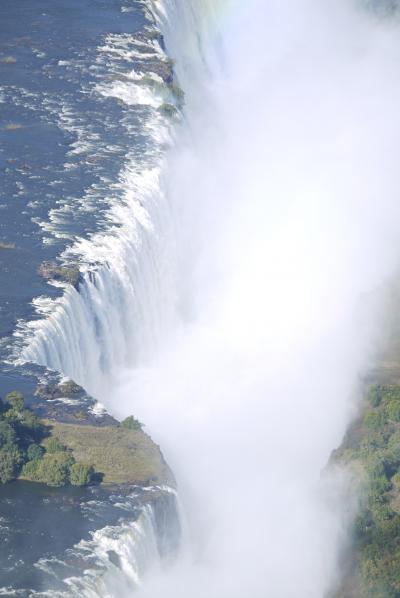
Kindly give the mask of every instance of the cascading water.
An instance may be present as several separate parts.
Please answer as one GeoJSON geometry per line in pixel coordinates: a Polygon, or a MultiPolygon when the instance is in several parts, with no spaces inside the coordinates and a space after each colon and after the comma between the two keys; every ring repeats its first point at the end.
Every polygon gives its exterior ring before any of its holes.
{"type": "MultiPolygon", "coordinates": [[[[163,164],[163,149],[170,140],[169,122],[157,112],[161,102],[158,90],[143,92],[143,84],[137,75],[122,89],[105,85],[99,92],[136,104],[141,91],[140,102],[150,107],[151,116],[144,127],[152,143],[152,150],[148,151],[150,167],[145,170],[135,166],[135,155],[121,173],[119,185],[123,192],[123,201],[115,202],[107,216],[111,225],[106,234],[93,235],[89,241],[79,241],[64,253],[67,260],[76,259],[88,265],[77,290],[68,288],[62,298],[46,309],[45,319],[23,325],[31,331],[21,356],[22,361],[32,361],[61,372],[81,384],[96,397],[106,397],[112,385],[113,372],[120,368],[138,366],[152,359],[163,336],[175,321],[176,298],[175,269],[176,251],[170,201],[166,197],[162,178],[163,164]]],[[[151,3],[147,7],[152,19],[161,26],[173,56],[183,52],[185,59],[176,63],[177,80],[186,82],[185,93],[196,104],[198,100],[192,74],[199,77],[198,85],[204,84],[204,72],[208,73],[207,45],[210,35],[210,21],[216,21],[216,5],[207,1],[188,5],[151,3]]],[[[129,41],[118,45],[118,40],[113,40],[111,52],[121,52],[125,59],[129,51],[129,41]]],[[[168,57],[151,44],[147,51],[152,60],[155,54],[160,63],[168,57]]],[[[107,46],[100,51],[111,50],[107,46]]],[[[215,45],[212,37],[210,45],[215,45]]]]}
{"type": "Polygon", "coordinates": [[[163,246],[160,229],[167,229],[169,215],[158,185],[159,175],[155,169],[139,176],[125,171],[121,184],[126,185],[126,205],[115,209],[118,213],[117,228],[112,232],[73,248],[74,253],[80,251],[90,264],[97,260],[101,265],[95,271],[89,270],[83,276],[78,289],[67,288],[63,297],[50,306],[50,314],[46,319],[31,324],[35,332],[22,354],[23,360],[33,361],[63,373],[78,382],[96,397],[100,397],[110,390],[110,375],[116,365],[123,366],[145,362],[157,344],[167,317],[164,298],[169,292],[164,273],[165,268],[163,246]]]}
{"type": "MultiPolygon", "coordinates": [[[[124,595],[130,590],[137,588],[141,585],[141,579],[147,571],[157,563],[159,559],[153,512],[151,506],[147,505],[136,521],[123,523],[116,526],[107,526],[95,532],[90,540],[82,541],[67,552],[64,562],[54,558],[40,559],[36,566],[48,579],[64,577],[64,585],[69,589],[59,592],[60,596],[91,598],[124,595]],[[79,570],[83,566],[84,574],[79,570]]],[[[39,592],[34,594],[40,596],[44,594],[39,592]]],[[[54,596],[54,589],[51,595],[54,596]]],[[[47,584],[51,587],[51,582],[47,584]]]]}
{"type": "MultiPolygon", "coordinates": [[[[167,50],[174,60],[177,79],[185,93],[184,121],[169,138],[167,123],[154,109],[153,133],[161,127],[170,146],[166,159],[158,139],[145,176],[128,166],[120,180],[126,191],[125,203],[110,210],[111,231],[75,245],[64,257],[78,257],[88,266],[78,290],[68,290],[45,320],[37,322],[22,357],[56,369],[73,378],[120,416],[134,411],[160,441],[178,478],[192,534],[194,558],[183,559],[170,572],[154,575],[139,592],[142,596],[253,598],[321,598],[335,582],[337,550],[343,538],[341,505],[337,500],[339,481],[322,483],[319,475],[335,445],[339,442],[349,417],[348,399],[356,393],[359,377],[369,365],[377,318],[363,298],[394,275],[399,261],[398,239],[400,217],[396,192],[399,186],[396,145],[400,127],[398,112],[400,89],[395,76],[400,52],[397,25],[381,20],[351,2],[326,3],[322,0],[230,2],[168,0],[147,5],[163,32],[167,50]]],[[[124,101],[138,102],[137,79],[107,90],[124,101]]]]}
{"type": "Polygon", "coordinates": [[[64,253],[64,260],[81,262],[82,273],[78,288],[67,287],[63,296],[53,302],[37,302],[38,311],[46,317],[38,321],[21,324],[18,334],[28,339],[19,359],[23,361],[32,361],[63,373],[81,384],[96,397],[107,396],[112,384],[112,374],[115,368],[146,363],[156,350],[163,332],[173,318],[174,294],[171,242],[171,220],[170,207],[161,188],[160,180],[164,145],[168,143],[170,123],[159,111],[163,98],[172,100],[171,93],[153,69],[162,68],[167,59],[155,41],[139,42],[133,36],[120,39],[116,35],[99,52],[111,56],[114,61],[127,60],[145,45],[146,53],[140,53],[143,71],[139,74],[133,71],[130,80],[122,86],[106,83],[98,87],[97,92],[107,97],[115,97],[129,104],[141,104],[148,110],[142,124],[142,135],[147,142],[139,163],[135,152],[129,156],[115,187],[120,191],[120,196],[115,200],[106,215],[109,225],[106,232],[95,234],[88,240],[80,239],[64,253]]]}

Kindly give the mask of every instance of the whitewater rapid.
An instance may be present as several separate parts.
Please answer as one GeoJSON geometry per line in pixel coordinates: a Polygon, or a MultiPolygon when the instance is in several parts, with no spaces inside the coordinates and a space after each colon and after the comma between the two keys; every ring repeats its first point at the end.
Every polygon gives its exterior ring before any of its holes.
{"type": "MultiPolygon", "coordinates": [[[[171,95],[166,86],[138,82],[137,74],[99,88],[99,93],[147,107],[145,126],[149,141],[146,164],[128,160],[119,177],[124,198],[109,209],[109,229],[73,245],[63,257],[80,262],[83,276],[77,289],[67,288],[63,297],[45,308],[44,319],[19,327],[25,342],[21,357],[60,371],[78,382],[118,416],[136,413],[161,445],[176,474],[187,517],[191,549],[172,569],[152,575],[141,588],[140,595],[211,598],[262,598],[320,598],[338,582],[337,557],[346,535],[348,507],[340,501],[342,480],[320,477],[333,449],[341,440],[360,389],[360,379],[372,362],[379,324],[379,306],[374,293],[397,273],[399,228],[397,142],[400,127],[400,88],[395,77],[400,51],[397,26],[350,2],[327,3],[322,0],[253,2],[192,0],[167,0],[144,4],[155,30],[162,29],[166,48],[152,35],[145,52],[162,63],[174,59],[175,84],[186,94],[172,121],[160,108],[171,95]]],[[[112,37],[101,51],[118,59],[135,51],[135,40],[112,37]]]]}

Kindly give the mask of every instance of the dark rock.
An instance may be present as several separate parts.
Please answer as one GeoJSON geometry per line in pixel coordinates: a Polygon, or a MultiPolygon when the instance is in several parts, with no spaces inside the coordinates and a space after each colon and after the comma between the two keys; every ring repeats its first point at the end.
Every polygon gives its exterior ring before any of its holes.
{"type": "Polygon", "coordinates": [[[81,278],[79,267],[76,265],[59,266],[56,262],[50,261],[46,261],[41,264],[38,269],[38,274],[44,278],[48,280],[55,280],[63,282],[70,284],[76,288],[81,278]]]}

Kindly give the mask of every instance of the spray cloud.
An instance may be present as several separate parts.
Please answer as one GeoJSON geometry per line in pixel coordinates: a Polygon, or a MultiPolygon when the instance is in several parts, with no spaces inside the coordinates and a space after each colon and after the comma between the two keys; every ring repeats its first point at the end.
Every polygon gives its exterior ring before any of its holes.
{"type": "Polygon", "coordinates": [[[209,2],[171,0],[162,15],[166,37],[186,98],[186,119],[170,157],[164,185],[176,217],[178,322],[164,340],[164,348],[147,368],[119,371],[121,383],[111,407],[122,415],[134,411],[160,442],[178,478],[192,542],[193,555],[166,574],[148,581],[142,591],[144,597],[239,598],[321,598],[336,574],[335,557],[341,535],[339,514],[323,501],[320,475],[331,451],[340,441],[349,417],[349,400],[368,364],[378,322],[366,307],[365,297],[394,275],[399,259],[400,208],[397,140],[400,133],[400,85],[396,76],[400,55],[400,38],[396,24],[381,21],[349,1],[302,0],[213,3],[214,17],[224,7],[224,18],[212,25],[209,2]]]}

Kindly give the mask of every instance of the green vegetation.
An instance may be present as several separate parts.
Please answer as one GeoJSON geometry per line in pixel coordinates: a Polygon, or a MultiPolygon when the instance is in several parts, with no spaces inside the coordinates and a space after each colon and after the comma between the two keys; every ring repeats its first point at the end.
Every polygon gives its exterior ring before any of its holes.
{"type": "Polygon", "coordinates": [[[61,453],[65,452],[68,448],[63,444],[61,443],[57,437],[52,436],[52,437],[48,439],[45,443],[46,451],[48,454],[61,453]]]}
{"type": "Polygon", "coordinates": [[[129,416],[121,422],[121,426],[126,429],[133,430],[142,430],[143,426],[143,424],[138,420],[132,416],[129,416]]]}
{"type": "Polygon", "coordinates": [[[45,421],[52,429],[52,434],[63,444],[67,446],[77,463],[92,463],[97,477],[101,477],[101,481],[106,484],[143,483],[163,483],[174,484],[173,476],[163,459],[159,449],[153,442],[140,428],[140,423],[133,419],[127,418],[129,425],[111,426],[95,426],[45,421]],[[130,429],[131,421],[134,427],[130,429]]]}
{"type": "Polygon", "coordinates": [[[31,444],[28,448],[27,453],[27,457],[28,461],[35,461],[41,459],[44,453],[45,452],[43,447],[39,445],[35,444],[31,444]]]}
{"type": "Polygon", "coordinates": [[[28,480],[43,483],[49,486],[59,487],[69,484],[76,486],[84,486],[89,484],[94,478],[94,470],[92,466],[84,463],[77,463],[70,449],[55,436],[52,435],[44,440],[41,447],[28,447],[28,453],[29,459],[22,468],[21,477],[28,480]]]}
{"type": "Polygon", "coordinates": [[[70,483],[75,486],[84,486],[89,484],[94,474],[94,467],[79,463],[75,463],[71,466],[70,475],[70,483]]]}
{"type": "Polygon", "coordinates": [[[33,481],[44,483],[50,486],[63,486],[69,483],[73,485],[86,485],[92,481],[94,471],[92,466],[81,463],[77,463],[70,450],[56,437],[51,435],[51,430],[30,410],[25,407],[23,396],[18,391],[12,391],[6,397],[6,403],[0,402],[0,483],[6,483],[18,477],[33,481]]]}
{"type": "Polygon", "coordinates": [[[357,590],[345,595],[367,598],[400,598],[400,386],[374,385],[368,391],[362,418],[349,431],[341,448],[335,453],[335,460],[346,463],[361,473],[361,489],[360,509],[354,525],[354,544],[357,570],[354,575],[357,580],[357,590]]]}
{"type": "Polygon", "coordinates": [[[55,452],[51,454],[45,453],[42,458],[29,461],[22,467],[21,477],[28,480],[43,483],[49,486],[59,487],[67,485],[70,482],[71,470],[75,463],[75,461],[70,452],[66,451],[55,452]]]}
{"type": "MultiPolygon", "coordinates": [[[[89,425],[61,423],[53,420],[40,420],[31,410],[26,408],[22,395],[17,392],[7,394],[5,403],[0,400],[0,483],[6,483],[17,478],[45,484],[49,486],[58,487],[70,484],[74,486],[85,486],[94,482],[103,482],[107,484],[120,484],[129,483],[142,484],[153,483],[174,485],[174,479],[158,448],[142,429],[143,425],[134,416],[129,416],[119,425],[89,425]]],[[[67,390],[71,393],[75,388],[72,383],[66,382],[67,390]]]]}
{"type": "Polygon", "coordinates": [[[37,446],[40,440],[45,434],[45,429],[38,418],[29,410],[25,408],[23,397],[20,393],[15,391],[10,393],[6,396],[6,402],[0,401],[0,483],[6,483],[17,477],[23,463],[28,459],[27,452],[30,447],[37,446]]]}

